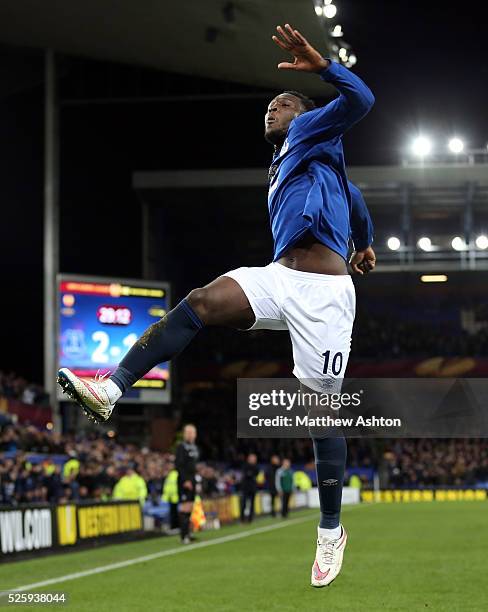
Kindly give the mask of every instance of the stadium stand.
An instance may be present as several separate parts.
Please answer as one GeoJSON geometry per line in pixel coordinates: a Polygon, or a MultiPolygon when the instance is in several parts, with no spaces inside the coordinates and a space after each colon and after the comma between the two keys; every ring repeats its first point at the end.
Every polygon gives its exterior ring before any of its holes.
{"type": "MultiPolygon", "coordinates": [[[[38,502],[65,503],[69,501],[97,500],[102,501],[111,499],[116,485],[130,467],[145,480],[149,499],[157,500],[161,498],[165,478],[173,466],[174,456],[169,452],[164,453],[120,442],[109,434],[62,435],[28,426],[10,424],[2,425],[0,433],[0,503],[7,505],[38,502]]],[[[348,477],[358,476],[364,488],[371,488],[375,472],[379,474],[382,488],[488,487],[488,441],[484,439],[476,440],[355,440],[349,440],[348,477]]],[[[262,471],[274,452],[294,459],[294,470],[303,469],[315,480],[312,451],[309,440],[254,440],[234,442],[227,461],[207,461],[199,463],[198,470],[201,494],[205,498],[231,494],[238,491],[243,459],[249,451],[257,452],[262,471]]],[[[223,458],[229,441],[220,436],[218,454],[223,458]]],[[[217,438],[212,441],[204,436],[200,442],[203,449],[211,449],[217,438]]]]}
{"type": "Polygon", "coordinates": [[[20,375],[12,371],[6,372],[0,370],[0,397],[16,399],[22,400],[25,403],[43,405],[47,404],[49,399],[42,386],[28,381],[20,375]]]}

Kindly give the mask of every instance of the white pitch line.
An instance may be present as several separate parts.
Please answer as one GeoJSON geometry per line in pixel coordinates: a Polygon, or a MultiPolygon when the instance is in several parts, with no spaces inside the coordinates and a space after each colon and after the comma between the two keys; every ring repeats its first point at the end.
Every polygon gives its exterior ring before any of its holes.
{"type": "MultiPolygon", "coordinates": [[[[303,523],[313,519],[317,520],[318,509],[314,513],[304,517],[289,520],[285,522],[271,525],[229,535],[194,544],[167,550],[131,559],[57,577],[0,592],[0,599],[10,593],[27,591],[65,582],[130,566],[163,557],[176,555],[194,550],[241,539],[257,534],[267,532],[286,527],[291,525],[303,523]]],[[[355,508],[366,507],[365,503],[351,506],[349,504],[342,508],[342,512],[355,508]]]]}
{"type": "Polygon", "coordinates": [[[164,557],[176,555],[194,550],[228,542],[271,531],[292,525],[302,523],[313,519],[317,521],[317,513],[305,517],[294,519],[281,523],[258,528],[193,544],[138,557],[131,559],[61,576],[17,587],[0,593],[0,598],[10,593],[27,591],[73,580],[118,569],[142,563],[164,557]]]}

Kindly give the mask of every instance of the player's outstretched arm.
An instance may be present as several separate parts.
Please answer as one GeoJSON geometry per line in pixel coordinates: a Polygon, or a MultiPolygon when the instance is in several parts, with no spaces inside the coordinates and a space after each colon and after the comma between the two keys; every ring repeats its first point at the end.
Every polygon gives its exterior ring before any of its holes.
{"type": "Polygon", "coordinates": [[[310,136],[319,135],[326,139],[341,135],[369,112],[374,103],[374,97],[371,91],[362,80],[346,68],[338,63],[324,58],[303,36],[299,31],[286,24],[284,28],[280,26],[276,27],[279,34],[272,37],[275,43],[282,49],[290,53],[294,57],[294,62],[279,62],[278,68],[319,74],[323,80],[332,84],[340,91],[339,97],[323,107],[300,115],[296,120],[300,127],[310,136]]]}

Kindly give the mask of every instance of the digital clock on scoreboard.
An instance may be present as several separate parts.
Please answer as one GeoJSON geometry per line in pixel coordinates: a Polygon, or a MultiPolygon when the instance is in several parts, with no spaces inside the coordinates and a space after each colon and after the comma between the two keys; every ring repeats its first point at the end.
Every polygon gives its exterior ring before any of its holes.
{"type": "MultiPolygon", "coordinates": [[[[151,324],[160,319],[169,310],[169,284],[157,282],[60,275],[58,279],[59,325],[58,346],[58,366],[69,368],[79,376],[88,379],[94,377],[98,371],[102,374],[114,370],[133,344],[151,324]]],[[[170,369],[167,362],[156,366],[124,396],[125,401],[169,403],[170,399],[170,369]]]]}

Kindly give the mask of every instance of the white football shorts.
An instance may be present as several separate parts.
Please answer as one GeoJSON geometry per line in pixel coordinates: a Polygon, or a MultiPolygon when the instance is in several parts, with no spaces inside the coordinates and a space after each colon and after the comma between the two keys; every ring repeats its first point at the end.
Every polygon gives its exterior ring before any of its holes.
{"type": "Polygon", "coordinates": [[[293,351],[294,367],[293,374],[305,385],[319,392],[329,388],[331,379],[340,379],[344,377],[350,351],[351,337],[355,312],[355,289],[350,275],[327,275],[297,271],[274,262],[264,267],[243,267],[230,271],[223,275],[234,279],[241,287],[249,301],[256,318],[254,325],[248,329],[289,330],[293,351]]]}

